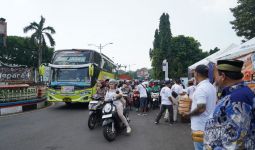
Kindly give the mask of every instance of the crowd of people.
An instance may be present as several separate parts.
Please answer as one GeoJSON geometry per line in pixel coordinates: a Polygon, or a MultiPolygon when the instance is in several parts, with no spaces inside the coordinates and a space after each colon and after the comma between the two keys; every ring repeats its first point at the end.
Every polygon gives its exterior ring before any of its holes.
{"type": "Polygon", "coordinates": [[[115,102],[118,112],[119,116],[123,122],[127,127],[127,132],[130,133],[131,129],[128,123],[123,115],[123,107],[130,110],[135,109],[138,115],[145,116],[149,110],[154,109],[160,108],[160,112],[157,117],[158,123],[163,113],[165,113],[165,117],[167,122],[173,123],[177,121],[177,117],[178,95],[185,95],[186,93],[180,80],[170,81],[164,82],[157,80],[150,80],[152,81],[145,80],[141,81],[137,80],[120,80],[108,79],[102,80],[97,82],[97,90],[96,94],[101,97],[104,97],[104,100],[110,99],[113,97],[123,96],[122,101],[115,102]],[[169,103],[167,99],[168,98],[164,89],[167,90],[165,86],[172,87],[173,93],[171,92],[172,97],[174,100],[174,107],[170,107],[172,103],[169,103]],[[158,93],[158,96],[154,102],[152,93],[158,93]],[[120,92],[120,94],[116,94],[116,90],[120,92]]]}
{"type": "Polygon", "coordinates": [[[189,80],[187,87],[186,89],[185,87],[180,79],[172,80],[167,80],[163,82],[158,80],[150,81],[145,80],[141,81],[136,80],[132,81],[120,81],[112,80],[98,81],[97,86],[97,94],[101,94],[106,99],[115,95],[117,89],[122,94],[117,94],[117,96],[124,96],[123,101],[116,103],[119,110],[118,115],[127,127],[127,132],[130,133],[131,129],[123,114],[123,108],[131,109],[135,108],[139,115],[144,116],[151,109],[160,108],[159,112],[155,118],[155,124],[158,124],[164,113],[165,122],[168,122],[171,126],[177,121],[179,117],[190,119],[191,125],[192,137],[194,144],[195,150],[210,149],[255,149],[255,103],[254,94],[242,80],[243,76],[241,72],[243,62],[235,60],[222,60],[217,62],[217,74],[215,77],[215,81],[213,84],[209,82],[208,77],[209,68],[205,65],[200,65],[196,67],[193,80],[189,80]],[[191,101],[189,111],[180,111],[178,106],[182,100],[188,100],[191,101]],[[151,94],[155,92],[159,93],[158,102],[155,105],[151,94]]]}

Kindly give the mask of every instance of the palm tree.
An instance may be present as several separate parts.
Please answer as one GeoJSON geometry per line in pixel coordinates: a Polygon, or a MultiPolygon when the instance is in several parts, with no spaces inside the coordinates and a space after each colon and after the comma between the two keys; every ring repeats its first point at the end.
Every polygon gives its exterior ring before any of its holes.
{"type": "Polygon", "coordinates": [[[47,46],[45,39],[45,35],[47,37],[49,41],[51,46],[55,46],[55,42],[51,35],[51,34],[55,34],[55,30],[54,28],[50,26],[44,27],[45,19],[42,15],[39,24],[35,22],[30,23],[30,25],[26,26],[24,29],[24,33],[27,33],[29,31],[33,31],[35,32],[31,35],[31,39],[38,47],[38,69],[42,62],[42,48],[47,46]]]}

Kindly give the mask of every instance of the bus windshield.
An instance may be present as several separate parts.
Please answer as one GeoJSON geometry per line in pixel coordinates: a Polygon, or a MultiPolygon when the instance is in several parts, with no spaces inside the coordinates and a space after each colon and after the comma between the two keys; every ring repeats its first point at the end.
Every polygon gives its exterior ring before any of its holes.
{"type": "Polygon", "coordinates": [[[90,85],[91,82],[90,79],[88,72],[88,68],[78,68],[74,69],[66,68],[52,68],[52,81],[55,82],[85,82],[85,85],[90,85]]]}

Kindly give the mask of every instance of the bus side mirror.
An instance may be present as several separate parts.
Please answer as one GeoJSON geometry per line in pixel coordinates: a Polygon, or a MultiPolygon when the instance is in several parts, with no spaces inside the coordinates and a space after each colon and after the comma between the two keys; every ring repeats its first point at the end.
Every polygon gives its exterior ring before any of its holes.
{"type": "Polygon", "coordinates": [[[94,68],[93,64],[90,64],[89,69],[89,75],[91,78],[94,74],[94,68]]]}

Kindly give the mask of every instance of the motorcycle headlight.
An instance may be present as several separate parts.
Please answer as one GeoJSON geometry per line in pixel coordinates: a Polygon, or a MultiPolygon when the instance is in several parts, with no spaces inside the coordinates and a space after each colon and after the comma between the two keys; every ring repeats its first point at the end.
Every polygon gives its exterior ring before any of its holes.
{"type": "Polygon", "coordinates": [[[105,105],[103,109],[103,110],[105,113],[109,113],[110,112],[112,108],[111,103],[110,105],[109,103],[105,105]]]}

